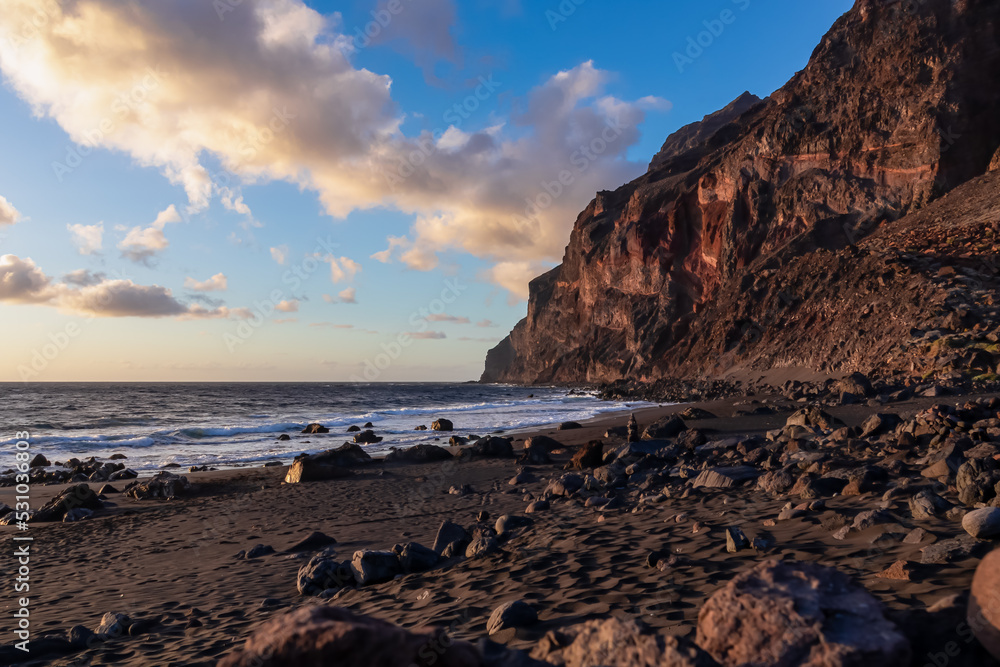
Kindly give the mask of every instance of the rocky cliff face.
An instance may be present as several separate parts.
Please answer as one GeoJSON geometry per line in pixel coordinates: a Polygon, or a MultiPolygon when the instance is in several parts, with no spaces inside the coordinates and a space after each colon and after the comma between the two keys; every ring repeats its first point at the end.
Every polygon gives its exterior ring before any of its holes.
{"type": "MultiPolygon", "coordinates": [[[[588,382],[726,373],[733,369],[797,365],[828,371],[894,372],[912,370],[884,359],[887,350],[905,344],[911,328],[938,324],[970,327],[967,312],[950,321],[947,297],[929,313],[915,307],[893,317],[891,331],[861,323],[862,312],[883,283],[900,274],[885,258],[908,250],[890,233],[904,217],[988,170],[1000,141],[1000,4],[992,0],[861,0],[830,29],[805,68],[763,103],[745,98],[669,140],[647,174],[615,191],[599,193],[577,220],[561,265],[531,283],[527,317],[488,356],[483,380],[521,383],[588,382]],[[837,332],[857,331],[855,346],[833,341],[819,354],[812,339],[787,335],[810,330],[801,318],[816,318],[837,303],[835,318],[820,321],[837,332]],[[882,233],[879,252],[863,254],[866,240],[882,233]]],[[[927,276],[905,283],[908,299],[939,298],[927,276]]],[[[925,248],[927,256],[940,256],[939,248],[925,248]]]]}

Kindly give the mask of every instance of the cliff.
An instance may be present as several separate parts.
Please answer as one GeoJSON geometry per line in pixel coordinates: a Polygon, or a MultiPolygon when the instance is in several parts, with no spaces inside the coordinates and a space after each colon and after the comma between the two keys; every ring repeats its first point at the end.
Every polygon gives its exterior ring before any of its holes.
{"type": "MultiPolygon", "coordinates": [[[[799,366],[827,372],[912,373],[920,363],[900,352],[928,329],[956,335],[972,329],[986,336],[991,323],[981,304],[939,291],[936,274],[951,258],[952,225],[968,224],[964,262],[989,282],[996,239],[980,210],[965,210],[960,196],[944,198],[937,218],[907,217],[987,171],[1000,143],[1000,3],[988,0],[924,0],[918,3],[861,0],[830,29],[804,69],[762,103],[745,97],[670,138],[645,175],[615,191],[599,193],[577,219],[561,265],[531,282],[527,317],[488,355],[483,380],[520,383],[606,382],[619,379],[648,380],[672,376],[722,376],[736,370],[799,366]],[[921,251],[912,256],[914,239],[921,240],[921,251]],[[962,207],[961,221],[950,212],[962,207]]],[[[987,177],[966,195],[988,207],[996,180],[987,177]]]]}

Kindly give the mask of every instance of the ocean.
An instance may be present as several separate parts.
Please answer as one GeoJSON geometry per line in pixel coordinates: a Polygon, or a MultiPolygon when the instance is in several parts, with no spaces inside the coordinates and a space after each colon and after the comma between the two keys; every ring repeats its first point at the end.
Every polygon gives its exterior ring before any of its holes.
{"type": "Polygon", "coordinates": [[[374,456],[392,448],[434,442],[438,436],[446,446],[449,434],[413,430],[440,417],[454,421],[456,435],[484,435],[499,430],[507,432],[572,420],[579,421],[604,413],[649,405],[642,403],[607,402],[562,388],[531,388],[501,385],[422,383],[327,384],[321,383],[149,383],[134,384],[88,383],[0,383],[0,447],[14,444],[17,431],[29,431],[32,454],[41,453],[52,462],[93,456],[105,459],[117,453],[126,455],[128,468],[149,473],[171,463],[222,468],[261,464],[275,459],[288,463],[298,453],[322,451],[353,440],[346,427],[371,422],[384,442],[364,447],[374,456]],[[330,434],[308,436],[298,433],[309,423],[318,422],[330,428],[330,434]],[[280,434],[290,434],[291,441],[277,441],[280,434]]]}

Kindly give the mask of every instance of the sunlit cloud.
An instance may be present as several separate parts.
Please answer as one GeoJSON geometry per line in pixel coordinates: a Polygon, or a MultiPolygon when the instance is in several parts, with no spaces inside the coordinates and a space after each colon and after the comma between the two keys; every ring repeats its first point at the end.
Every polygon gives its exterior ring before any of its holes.
{"type": "Polygon", "coordinates": [[[122,257],[135,262],[148,264],[153,257],[170,245],[163,231],[167,224],[180,222],[181,218],[174,205],[170,205],[167,209],[160,212],[152,224],[148,227],[134,227],[130,229],[124,239],[117,245],[122,252],[122,257]]]}
{"type": "MultiPolygon", "coordinates": [[[[399,129],[406,115],[392,99],[390,77],[355,66],[352,37],[337,13],[325,17],[298,0],[245,0],[220,22],[211,3],[98,0],[55,4],[31,40],[14,40],[38,11],[35,0],[8,0],[0,17],[0,67],[9,86],[41,116],[53,119],[75,142],[124,153],[141,166],[154,168],[186,191],[190,210],[203,210],[215,197],[232,210],[249,214],[238,188],[273,181],[286,181],[315,192],[327,215],[342,219],[353,211],[384,207],[414,216],[407,240],[373,256],[379,261],[398,261],[423,272],[440,266],[439,253],[458,250],[494,262],[538,263],[559,260],[574,219],[596,192],[628,181],[642,173],[646,165],[627,159],[647,112],[667,110],[668,102],[647,96],[631,103],[604,92],[613,75],[587,62],[554,74],[513,105],[519,112],[482,129],[450,127],[409,137],[399,129]],[[221,165],[228,177],[214,182],[206,164],[221,165]]],[[[457,57],[447,22],[416,32],[403,20],[382,36],[438,58],[457,57]]],[[[120,247],[127,258],[145,263],[168,246],[162,226],[132,229],[120,247]]],[[[485,76],[474,88],[484,99],[510,92],[501,77],[485,76]]],[[[502,285],[522,299],[528,276],[501,270],[502,285]]],[[[454,2],[435,0],[421,16],[450,16],[454,2]]]]}
{"type": "Polygon", "coordinates": [[[282,245],[270,248],[270,255],[275,262],[280,265],[284,265],[288,259],[289,249],[287,245],[282,245]]]}
{"type": "Polygon", "coordinates": [[[228,287],[228,278],[222,273],[218,273],[204,281],[198,281],[193,278],[189,277],[185,278],[184,287],[188,289],[201,292],[227,291],[228,287]]]}
{"type": "Polygon", "coordinates": [[[91,255],[99,253],[102,249],[104,228],[103,222],[93,225],[85,225],[79,224],[67,225],[67,229],[71,234],[72,241],[81,255],[91,255]]]}
{"type": "Polygon", "coordinates": [[[331,280],[334,284],[353,281],[356,275],[363,270],[361,265],[347,257],[343,257],[337,258],[333,256],[328,256],[324,258],[330,265],[331,280]]]}
{"type": "Polygon", "coordinates": [[[12,225],[18,222],[22,217],[19,211],[4,197],[0,195],[0,226],[8,225],[12,225]]]}

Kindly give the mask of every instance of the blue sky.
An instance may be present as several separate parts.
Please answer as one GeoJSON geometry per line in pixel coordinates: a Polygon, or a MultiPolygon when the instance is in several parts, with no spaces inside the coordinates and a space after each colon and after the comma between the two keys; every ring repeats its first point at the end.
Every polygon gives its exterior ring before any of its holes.
{"type": "Polygon", "coordinates": [[[0,21],[0,131],[5,149],[0,162],[0,303],[4,355],[0,381],[127,380],[464,380],[477,378],[486,352],[525,314],[526,281],[559,260],[574,218],[599,189],[613,189],[639,174],[670,132],[726,104],[745,90],[765,97],[804,65],[821,37],[850,1],[727,0],[631,3],[419,0],[328,2],[274,0],[166,1],[65,0],[40,9],[28,0],[12,0],[0,21]],[[547,201],[544,183],[556,183],[563,172],[568,184],[547,201]],[[675,53],[694,55],[679,66],[675,53]],[[365,28],[374,39],[354,39],[365,28]]]}

